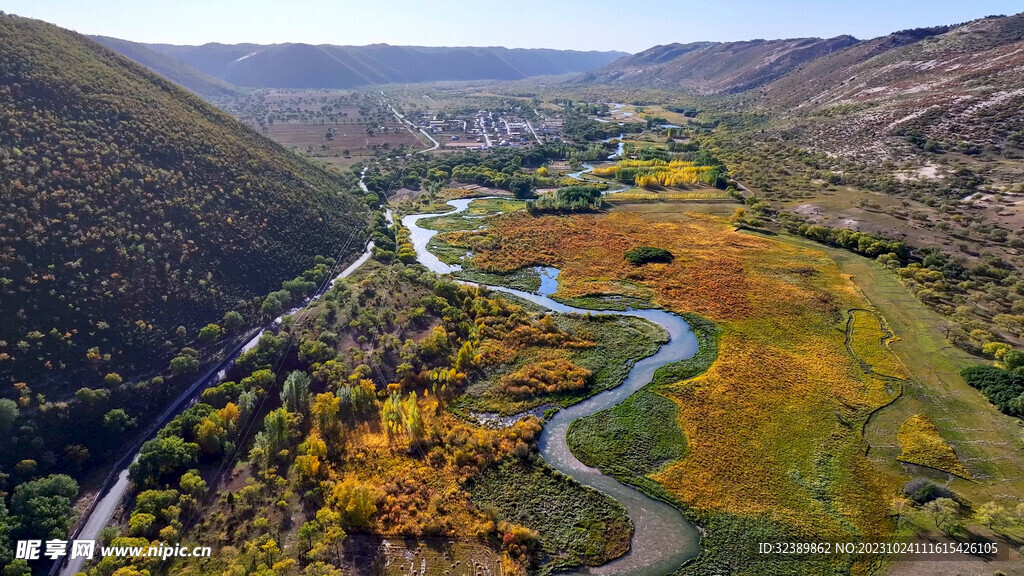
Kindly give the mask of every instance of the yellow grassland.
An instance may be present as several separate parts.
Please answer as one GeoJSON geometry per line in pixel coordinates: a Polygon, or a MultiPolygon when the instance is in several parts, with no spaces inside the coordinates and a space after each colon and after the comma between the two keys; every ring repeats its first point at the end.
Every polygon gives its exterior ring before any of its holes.
{"type": "MultiPolygon", "coordinates": [[[[679,405],[679,422],[688,439],[688,454],[653,478],[694,509],[771,517],[788,523],[816,537],[883,540],[892,536],[889,503],[906,477],[877,466],[867,458],[861,427],[873,410],[890,402],[895,394],[883,381],[868,374],[845,348],[846,311],[869,306],[855,286],[823,252],[733,231],[723,219],[697,213],[674,222],[652,222],[635,213],[619,213],[535,218],[520,213],[506,215],[486,233],[487,241],[472,241],[473,232],[451,234],[450,241],[477,245],[476,267],[504,272],[535,263],[562,268],[558,296],[574,297],[597,293],[616,294],[624,281],[653,290],[655,303],[671,311],[699,313],[722,326],[719,357],[705,375],[661,390],[679,405]],[[624,252],[641,244],[665,248],[674,254],[674,262],[633,267],[623,259],[624,252]]],[[[888,367],[887,350],[879,346],[868,357],[888,367]]],[[[855,565],[854,573],[865,573],[868,559],[855,565]]],[[[870,332],[865,325],[863,338],[870,340],[882,331],[870,332]]]]}
{"type": "Polygon", "coordinates": [[[909,418],[901,425],[898,435],[899,444],[902,450],[899,460],[932,468],[953,474],[966,479],[971,479],[971,474],[958,459],[954,451],[941,436],[938,429],[925,414],[918,414],[909,418]]]}

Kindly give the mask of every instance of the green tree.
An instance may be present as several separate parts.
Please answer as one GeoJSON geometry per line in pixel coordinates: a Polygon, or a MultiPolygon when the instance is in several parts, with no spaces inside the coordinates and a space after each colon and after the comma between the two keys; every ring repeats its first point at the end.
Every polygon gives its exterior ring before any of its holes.
{"type": "Polygon", "coordinates": [[[953,524],[959,509],[959,505],[953,500],[949,498],[938,498],[927,503],[924,507],[924,510],[933,521],[936,527],[944,531],[949,531],[953,524]]]}
{"type": "Polygon", "coordinates": [[[301,576],[344,576],[343,571],[331,565],[321,561],[310,563],[303,571],[301,576]]]}
{"type": "Polygon", "coordinates": [[[264,419],[264,429],[270,442],[270,446],[274,455],[289,445],[291,433],[291,427],[289,421],[287,412],[283,407],[267,414],[264,419]]]}
{"type": "Polygon", "coordinates": [[[227,431],[215,418],[207,417],[201,420],[195,427],[195,439],[204,453],[211,454],[216,454],[220,453],[227,438],[227,431]]]}
{"type": "Polygon", "coordinates": [[[168,521],[173,520],[176,516],[172,515],[168,516],[167,511],[176,505],[179,498],[179,491],[172,489],[164,490],[144,490],[137,495],[134,512],[152,514],[155,516],[162,516],[168,521]]]}
{"type": "Polygon", "coordinates": [[[18,485],[14,490],[11,500],[11,513],[20,519],[20,534],[27,538],[60,538],[66,536],[73,516],[72,502],[78,492],[78,484],[70,476],[59,474],[45,477],[18,485]]]}
{"type": "Polygon", "coordinates": [[[125,433],[135,428],[137,420],[131,417],[121,408],[117,408],[109,411],[104,415],[102,423],[102,428],[107,435],[113,438],[118,438],[125,433]]]}
{"type": "Polygon", "coordinates": [[[199,367],[199,360],[194,356],[186,354],[182,354],[172,359],[169,366],[170,371],[176,376],[193,374],[197,372],[199,367]]]}
{"type": "Polygon", "coordinates": [[[1024,365],[1024,351],[1018,350],[1011,350],[1004,353],[1002,360],[1004,367],[1008,370],[1013,370],[1024,365]]]}
{"type": "Polygon", "coordinates": [[[12,427],[19,414],[19,410],[16,402],[6,398],[0,399],[0,432],[5,432],[12,427]]]}
{"type": "Polygon", "coordinates": [[[340,403],[339,399],[336,395],[328,392],[316,395],[311,410],[315,426],[326,434],[332,432],[338,424],[338,419],[340,407],[340,403]]]}
{"type": "Polygon", "coordinates": [[[332,558],[335,562],[339,562],[342,556],[341,544],[347,535],[341,525],[341,514],[335,512],[329,508],[325,507],[317,511],[316,521],[321,527],[322,535],[310,552],[310,556],[317,558],[332,558]]]}
{"type": "Polygon", "coordinates": [[[179,436],[168,436],[163,438],[159,437],[148,441],[142,446],[138,460],[130,466],[130,477],[138,486],[149,486],[155,484],[162,476],[190,468],[198,461],[199,448],[197,444],[187,442],[179,436]]]}
{"type": "Polygon", "coordinates": [[[473,367],[474,353],[472,342],[466,341],[460,348],[457,354],[455,366],[457,371],[464,372],[473,367]]]}
{"type": "Polygon", "coordinates": [[[296,536],[303,542],[305,543],[305,549],[302,554],[308,553],[314,547],[314,541],[318,539],[322,533],[322,528],[319,523],[313,520],[304,523],[299,529],[296,536]]]}
{"type": "Polygon", "coordinates": [[[6,566],[13,560],[14,552],[11,547],[12,541],[12,534],[17,531],[18,526],[17,519],[9,515],[4,499],[0,497],[0,565],[6,566]]]}
{"type": "Polygon", "coordinates": [[[980,505],[975,512],[973,518],[977,523],[982,524],[991,529],[1004,526],[1009,522],[1010,516],[1007,510],[1002,506],[993,501],[980,505]]]}
{"type": "Polygon", "coordinates": [[[1024,502],[1019,502],[1014,508],[1011,514],[1012,519],[1016,524],[1020,526],[1024,526],[1024,502]]]}
{"type": "Polygon", "coordinates": [[[3,569],[2,576],[31,576],[32,572],[26,560],[22,559],[17,559],[6,565],[3,569]]]}
{"type": "Polygon", "coordinates": [[[214,323],[210,323],[199,330],[198,337],[200,341],[207,342],[212,342],[218,340],[223,334],[223,329],[218,325],[214,323]]]}
{"type": "Polygon", "coordinates": [[[181,479],[178,483],[178,487],[180,488],[182,493],[197,499],[202,498],[207,489],[206,482],[196,469],[190,469],[181,475],[181,479]]]}
{"type": "Polygon", "coordinates": [[[298,413],[305,413],[309,405],[309,387],[311,382],[311,378],[307,373],[298,370],[291,372],[284,382],[280,395],[282,403],[289,412],[298,413]]]}
{"type": "Polygon", "coordinates": [[[298,353],[299,359],[305,362],[317,362],[322,363],[335,357],[336,354],[334,349],[320,340],[304,339],[300,344],[298,353]]]}
{"type": "Polygon", "coordinates": [[[273,318],[278,316],[283,311],[285,304],[280,301],[276,293],[272,293],[267,296],[261,306],[261,311],[265,316],[273,318]]]}
{"type": "Polygon", "coordinates": [[[396,393],[392,393],[381,406],[381,423],[388,435],[390,439],[402,431],[403,427],[402,402],[400,396],[396,393]]]}
{"type": "Polygon", "coordinates": [[[137,512],[132,514],[129,520],[129,534],[133,536],[140,536],[148,538],[152,536],[153,532],[153,527],[156,521],[155,515],[147,513],[139,513],[137,512]]]}
{"type": "Polygon", "coordinates": [[[1021,394],[1007,403],[1008,408],[1014,413],[1021,417],[1024,417],[1024,393],[1021,394]]]}
{"type": "Polygon", "coordinates": [[[417,396],[415,392],[411,392],[403,403],[402,409],[405,426],[411,442],[418,442],[424,438],[424,425],[418,405],[417,396]]]}
{"type": "Polygon", "coordinates": [[[245,326],[245,321],[243,316],[237,311],[232,310],[225,313],[222,323],[225,330],[232,333],[239,330],[245,326]]]}

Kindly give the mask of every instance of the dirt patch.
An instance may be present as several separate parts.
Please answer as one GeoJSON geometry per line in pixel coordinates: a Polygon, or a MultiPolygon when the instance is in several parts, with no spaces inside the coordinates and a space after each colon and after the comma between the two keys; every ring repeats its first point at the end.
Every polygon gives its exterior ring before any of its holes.
{"type": "Polygon", "coordinates": [[[396,203],[406,200],[416,199],[424,193],[424,190],[413,190],[406,188],[401,188],[389,197],[389,202],[396,203]]]}
{"type": "Polygon", "coordinates": [[[933,180],[940,179],[945,177],[941,171],[941,167],[935,164],[927,164],[915,170],[905,170],[894,173],[895,178],[902,181],[912,181],[933,180]]]}

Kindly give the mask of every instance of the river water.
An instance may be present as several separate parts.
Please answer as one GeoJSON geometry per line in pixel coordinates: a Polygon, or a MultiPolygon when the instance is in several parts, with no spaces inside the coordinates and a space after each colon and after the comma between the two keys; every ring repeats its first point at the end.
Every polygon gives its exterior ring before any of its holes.
{"type": "MultiPolygon", "coordinates": [[[[601,566],[582,569],[582,573],[612,575],[662,576],[673,571],[699,553],[699,532],[676,509],[585,465],[573,456],[566,443],[566,433],[572,421],[615,406],[649,383],[657,369],[666,364],[690,358],[697,352],[698,344],[688,325],[681,317],[662,310],[630,310],[626,311],[603,311],[599,313],[643,318],[661,326],[668,332],[670,340],[653,355],[636,362],[621,385],[559,411],[545,424],[539,442],[540,456],[553,467],[584,484],[598,489],[621,503],[627,510],[635,529],[630,549],[626,554],[601,566]]],[[[548,297],[557,290],[558,269],[540,267],[541,287],[538,293],[530,293],[498,286],[486,286],[492,290],[512,294],[555,312],[585,314],[593,311],[562,304],[548,297]]],[[[443,214],[419,214],[403,217],[402,224],[409,229],[418,260],[425,266],[440,274],[450,273],[462,268],[445,264],[427,250],[427,243],[438,232],[418,226],[418,221],[443,214]]],[[[474,199],[461,199],[448,202],[456,211],[444,213],[450,215],[465,211],[474,199]]]]}
{"type": "MultiPolygon", "coordinates": [[[[619,138],[609,138],[601,140],[602,143],[609,143],[614,140],[618,140],[617,145],[617,151],[607,157],[609,161],[621,159],[624,152],[624,143],[625,133],[620,133],[619,138]]],[[[582,169],[578,171],[567,174],[568,177],[580,180],[582,175],[591,171],[594,169],[594,165],[588,162],[582,163],[582,169]]],[[[605,194],[622,190],[628,189],[628,187],[625,187],[615,190],[606,191],[605,194]]]]}

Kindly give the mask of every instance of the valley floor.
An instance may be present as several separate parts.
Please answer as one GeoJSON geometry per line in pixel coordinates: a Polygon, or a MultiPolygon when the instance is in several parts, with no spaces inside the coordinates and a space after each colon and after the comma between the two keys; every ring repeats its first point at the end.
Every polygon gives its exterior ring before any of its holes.
{"type": "MultiPolygon", "coordinates": [[[[837,570],[873,574],[878,566],[868,557],[804,564],[774,562],[752,553],[753,538],[843,538],[854,541],[904,539],[916,532],[926,538],[943,537],[918,513],[897,524],[891,507],[910,478],[925,477],[949,486],[975,506],[993,500],[1012,502],[1022,493],[1018,439],[1013,420],[998,413],[982,395],[959,380],[958,370],[972,362],[969,356],[944,344],[936,315],[915,299],[888,272],[869,259],[797,239],[734,232],[723,220],[701,213],[698,205],[676,210],[664,205],[620,208],[608,215],[530,218],[520,214],[504,216],[485,232],[453,232],[441,238],[451,245],[478,248],[472,265],[490,272],[512,271],[527,265],[550,265],[562,269],[558,298],[574,299],[613,295],[643,298],[677,312],[697,312],[722,327],[718,359],[706,374],[685,382],[659,384],[653,391],[676,402],[686,454],[654,468],[624,471],[621,458],[607,471],[672,500],[707,529],[706,554],[684,572],[743,566],[739,573],[831,573],[837,570]],[[901,447],[897,435],[917,413],[936,424],[935,451],[924,454],[932,468],[910,464],[912,446],[901,447]],[[668,248],[676,257],[673,263],[632,268],[621,259],[625,249],[646,244],[668,248]],[[934,468],[962,472],[966,480],[934,468]],[[473,237],[488,236],[485,250],[473,237]]],[[[599,455],[617,446],[588,446],[613,419],[599,414],[590,420],[588,436],[572,447],[599,455]]],[[[619,438],[645,437],[643,418],[632,418],[624,404],[626,430],[619,438]]],[[[650,407],[650,392],[634,405],[650,407]]],[[[915,563],[893,562],[895,572],[915,563]]],[[[664,445],[664,440],[651,436],[652,446],[664,445]]]]}

